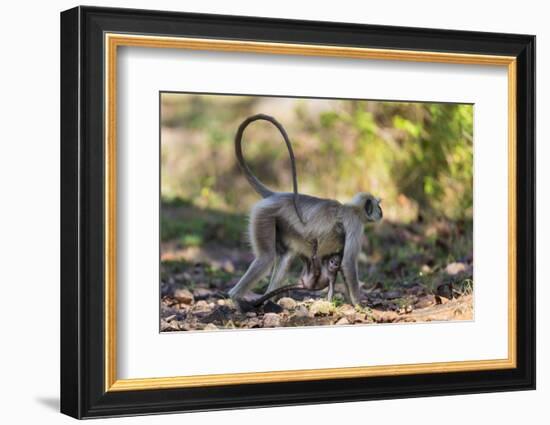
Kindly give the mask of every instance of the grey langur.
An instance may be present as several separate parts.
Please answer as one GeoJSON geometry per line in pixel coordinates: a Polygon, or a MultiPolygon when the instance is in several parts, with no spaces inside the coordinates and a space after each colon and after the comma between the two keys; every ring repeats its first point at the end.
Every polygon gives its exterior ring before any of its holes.
{"type": "Polygon", "coordinates": [[[245,305],[244,295],[266,275],[273,268],[267,293],[282,287],[292,260],[297,257],[311,258],[317,255],[321,258],[337,253],[342,253],[341,268],[345,284],[347,301],[353,304],[359,304],[359,282],[357,270],[357,263],[365,223],[380,221],[383,215],[379,199],[365,192],[357,193],[350,202],[343,204],[335,200],[319,198],[298,193],[295,163],[291,145],[281,124],[269,115],[258,114],[248,118],[240,125],[235,138],[235,151],[238,162],[250,184],[263,198],[253,206],[250,213],[249,230],[249,237],[255,258],[239,281],[228,293],[238,308],[245,305]],[[257,120],[266,120],[275,125],[284,137],[290,154],[294,187],[294,193],[273,192],[264,185],[254,176],[244,160],[241,145],[243,133],[248,124],[257,120]]]}

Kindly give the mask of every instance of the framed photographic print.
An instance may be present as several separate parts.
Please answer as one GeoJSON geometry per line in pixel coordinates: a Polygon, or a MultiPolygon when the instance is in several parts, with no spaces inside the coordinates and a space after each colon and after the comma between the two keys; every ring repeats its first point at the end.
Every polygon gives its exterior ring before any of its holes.
{"type": "Polygon", "coordinates": [[[535,243],[534,36],[121,9],[78,7],[61,13],[61,189],[62,193],[61,370],[61,412],[80,418],[531,389],[535,388],[535,243]]]}

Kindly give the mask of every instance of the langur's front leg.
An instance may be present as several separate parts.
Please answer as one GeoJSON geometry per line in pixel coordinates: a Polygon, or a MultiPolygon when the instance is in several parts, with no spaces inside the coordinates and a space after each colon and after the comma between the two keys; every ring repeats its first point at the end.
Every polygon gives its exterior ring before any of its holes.
{"type": "Polygon", "coordinates": [[[359,284],[357,262],[358,264],[358,257],[361,247],[362,225],[351,226],[351,224],[347,230],[342,261],[342,273],[346,289],[346,294],[349,302],[353,305],[358,305],[360,301],[359,284]]]}
{"type": "Polygon", "coordinates": [[[272,265],[274,257],[266,256],[260,256],[253,261],[246,272],[235,286],[229,291],[229,295],[238,307],[245,294],[268,273],[270,268],[272,265]]]}
{"type": "Polygon", "coordinates": [[[357,305],[360,303],[359,286],[359,281],[357,275],[357,263],[358,262],[354,261],[343,262],[342,267],[347,299],[352,305],[357,305]]]}

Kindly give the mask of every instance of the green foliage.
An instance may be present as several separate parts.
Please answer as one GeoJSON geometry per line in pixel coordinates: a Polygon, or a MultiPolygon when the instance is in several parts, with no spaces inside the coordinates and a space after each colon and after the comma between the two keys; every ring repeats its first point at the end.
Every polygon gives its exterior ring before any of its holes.
{"type": "Polygon", "coordinates": [[[421,206],[441,213],[452,218],[472,217],[473,155],[472,132],[473,120],[472,107],[468,105],[442,104],[432,104],[424,106],[426,114],[424,119],[415,125],[405,119],[402,125],[408,134],[406,150],[407,154],[401,162],[402,173],[398,178],[398,185],[403,193],[417,201],[421,206]]]}
{"type": "Polygon", "coordinates": [[[190,202],[176,198],[162,203],[161,225],[160,230],[162,241],[176,240],[184,247],[202,245],[207,242],[215,241],[219,244],[232,246],[239,245],[244,245],[247,221],[243,215],[227,213],[218,211],[198,208],[191,206],[190,202]]]}
{"type": "MultiPolygon", "coordinates": [[[[404,103],[396,102],[342,102],[338,113],[331,111],[320,114],[319,128],[315,130],[320,146],[327,146],[323,153],[328,155],[333,166],[330,179],[340,185],[338,192],[351,192],[365,188],[381,195],[386,206],[409,210],[412,204],[423,211],[452,218],[469,218],[472,213],[473,157],[472,131],[473,115],[472,105],[404,103]],[[347,136],[345,142],[338,134],[347,136]]],[[[407,221],[406,214],[396,213],[397,218],[407,221]]]]}
{"type": "Polygon", "coordinates": [[[340,294],[335,294],[333,299],[332,302],[333,306],[336,308],[337,308],[345,304],[345,301],[342,295],[340,294]]]}
{"type": "MultiPolygon", "coordinates": [[[[233,213],[246,213],[258,198],[245,179],[235,160],[233,140],[237,127],[244,118],[259,112],[273,115],[282,122],[290,136],[296,157],[300,192],[347,201],[358,191],[368,191],[382,197],[385,219],[407,223],[419,218],[442,217],[454,219],[471,219],[473,198],[473,106],[456,104],[273,98],[267,97],[164,94],[162,98],[161,183],[162,196],[168,202],[189,202],[195,207],[233,213]]],[[[285,147],[277,130],[268,124],[259,122],[247,128],[244,139],[245,156],[254,173],[268,186],[281,191],[291,191],[290,165],[285,147]]],[[[185,237],[184,244],[203,243],[195,235],[202,235],[204,225],[195,222],[188,225],[198,230],[185,237]]],[[[176,232],[173,224],[167,224],[162,236],[182,235],[181,228],[176,232]]]]}

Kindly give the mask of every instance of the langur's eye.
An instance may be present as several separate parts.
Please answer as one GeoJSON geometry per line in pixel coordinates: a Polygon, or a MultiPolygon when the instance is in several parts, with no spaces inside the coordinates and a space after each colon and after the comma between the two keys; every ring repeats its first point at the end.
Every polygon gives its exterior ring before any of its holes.
{"type": "Polygon", "coordinates": [[[374,202],[370,199],[367,199],[366,203],[365,204],[365,209],[368,216],[372,215],[374,206],[373,203],[374,202]]]}

